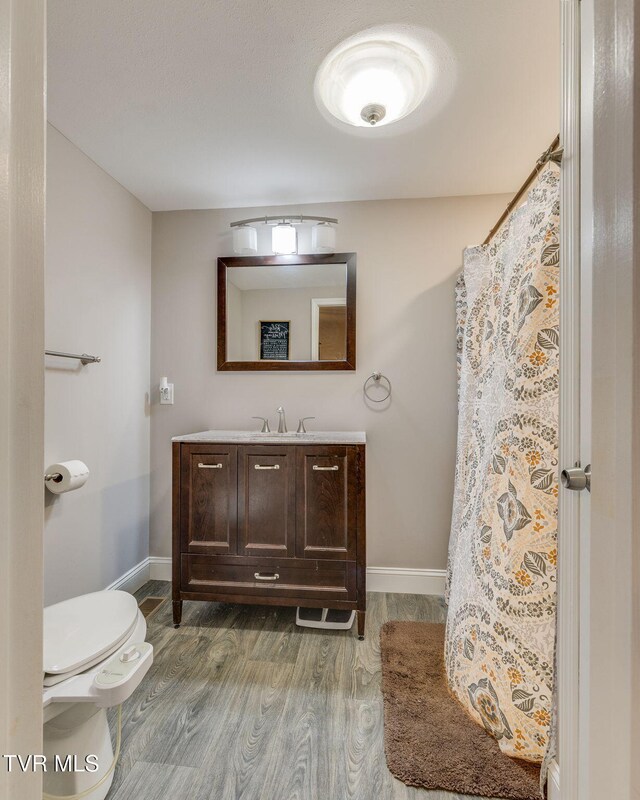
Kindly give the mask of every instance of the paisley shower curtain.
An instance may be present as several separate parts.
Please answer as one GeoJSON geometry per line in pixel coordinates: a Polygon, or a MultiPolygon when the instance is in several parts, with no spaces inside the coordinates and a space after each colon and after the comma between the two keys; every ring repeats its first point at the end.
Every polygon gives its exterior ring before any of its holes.
{"type": "Polygon", "coordinates": [[[559,245],[559,167],[551,162],[542,169],[523,204],[511,216],[491,243],[465,251],[464,270],[455,292],[458,321],[459,416],[455,493],[448,570],[448,612],[445,647],[445,662],[450,689],[472,717],[496,738],[505,754],[537,762],[543,761],[548,746],[552,711],[555,639],[558,479],[559,312],[558,307],[559,245]]]}

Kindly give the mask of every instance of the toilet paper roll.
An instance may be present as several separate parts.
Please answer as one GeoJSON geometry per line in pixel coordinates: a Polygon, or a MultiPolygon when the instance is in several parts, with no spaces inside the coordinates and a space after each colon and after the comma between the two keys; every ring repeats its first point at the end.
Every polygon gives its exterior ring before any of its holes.
{"type": "Polygon", "coordinates": [[[85,463],[79,460],[73,460],[69,461],[53,464],[47,468],[45,475],[45,486],[53,493],[58,494],[72,491],[81,487],[85,484],[89,476],[89,470],[85,463]]]}

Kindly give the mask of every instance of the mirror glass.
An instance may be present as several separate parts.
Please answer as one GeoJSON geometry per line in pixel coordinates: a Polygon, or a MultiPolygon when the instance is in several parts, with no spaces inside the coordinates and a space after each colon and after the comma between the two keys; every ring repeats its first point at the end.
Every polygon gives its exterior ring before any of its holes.
{"type": "Polygon", "coordinates": [[[314,361],[342,361],[346,359],[347,343],[347,263],[328,264],[303,264],[263,266],[236,266],[227,270],[226,285],[227,359],[231,361],[253,362],[314,361]]]}

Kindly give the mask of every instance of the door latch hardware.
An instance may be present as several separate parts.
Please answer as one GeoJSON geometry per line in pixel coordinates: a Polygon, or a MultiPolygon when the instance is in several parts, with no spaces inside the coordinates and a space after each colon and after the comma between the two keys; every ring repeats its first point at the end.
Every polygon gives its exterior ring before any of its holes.
{"type": "Polygon", "coordinates": [[[564,488],[574,491],[581,491],[585,489],[590,492],[591,488],[591,464],[587,465],[583,470],[578,461],[575,467],[562,470],[561,475],[561,481],[564,488]]]}

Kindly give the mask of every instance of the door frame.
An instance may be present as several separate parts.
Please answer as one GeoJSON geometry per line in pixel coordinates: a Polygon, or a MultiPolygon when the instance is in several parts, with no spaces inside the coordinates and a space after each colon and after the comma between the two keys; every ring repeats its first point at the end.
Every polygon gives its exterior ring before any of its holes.
{"type": "MultiPolygon", "coordinates": [[[[580,350],[581,224],[580,188],[581,184],[581,79],[586,75],[581,69],[581,5],[584,0],[560,0],[561,74],[560,141],[564,149],[560,185],[561,219],[560,242],[560,370],[559,457],[560,469],[579,463],[581,426],[580,410],[581,356],[580,350]]],[[[579,608],[580,594],[580,497],[578,493],[559,488],[558,543],[557,679],[556,684],[557,709],[556,746],[557,762],[550,765],[549,778],[549,800],[577,800],[579,765],[578,753],[579,727],[579,620],[575,610],[579,608]]]]}
{"type": "MultiPolygon", "coordinates": [[[[42,754],[42,662],[44,481],[44,225],[45,203],[45,0],[0,0],[0,205],[0,366],[3,377],[3,390],[0,394],[0,635],[4,644],[0,667],[0,754],[42,754]]],[[[4,757],[0,761],[0,796],[21,800],[39,800],[42,796],[42,773],[9,771],[4,757]]]]}
{"type": "Polygon", "coordinates": [[[311,361],[319,361],[319,322],[320,308],[324,306],[346,306],[346,297],[341,297],[337,298],[311,298],[311,361]]]}

